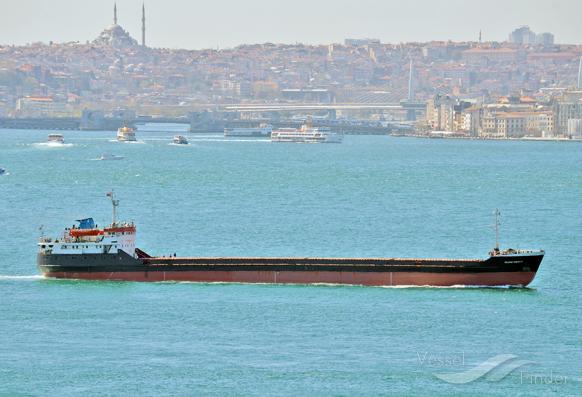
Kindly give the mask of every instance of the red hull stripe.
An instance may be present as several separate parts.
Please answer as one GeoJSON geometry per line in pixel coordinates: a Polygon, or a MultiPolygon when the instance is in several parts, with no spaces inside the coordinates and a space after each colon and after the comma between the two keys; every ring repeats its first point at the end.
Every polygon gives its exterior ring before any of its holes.
{"type": "Polygon", "coordinates": [[[316,283],[380,286],[453,286],[457,285],[476,286],[502,286],[506,285],[527,286],[535,276],[535,272],[503,272],[481,273],[439,273],[417,272],[362,272],[300,271],[183,271],[179,272],[169,271],[152,272],[53,272],[45,274],[46,277],[64,279],[103,280],[150,282],[177,281],[202,282],[256,283],[281,284],[318,284],[316,283]]]}

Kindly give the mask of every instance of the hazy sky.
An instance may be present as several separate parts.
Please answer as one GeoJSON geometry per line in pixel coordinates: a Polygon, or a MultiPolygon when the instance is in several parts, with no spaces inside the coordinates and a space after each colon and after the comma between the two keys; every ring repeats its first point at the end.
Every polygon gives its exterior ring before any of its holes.
{"type": "MultiPolygon", "coordinates": [[[[528,25],[536,32],[553,32],[558,43],[582,43],[582,0],[350,0],[238,0],[146,0],[147,40],[149,46],[194,49],[216,47],[232,47],[239,44],[271,42],[280,43],[321,43],[342,42],[345,37],[371,37],[394,43],[413,41],[448,40],[477,40],[481,28],[484,40],[505,40],[511,30],[520,25],[528,25]]],[[[23,44],[38,41],[92,41],[112,20],[113,1],[93,0],[0,0],[0,44],[23,44]]],[[[140,36],[141,0],[117,0],[119,23],[138,40],[140,36]]]]}

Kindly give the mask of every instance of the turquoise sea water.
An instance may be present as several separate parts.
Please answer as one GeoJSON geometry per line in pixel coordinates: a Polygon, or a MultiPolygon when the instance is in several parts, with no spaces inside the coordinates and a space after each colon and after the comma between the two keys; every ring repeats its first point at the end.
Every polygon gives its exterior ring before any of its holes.
{"type": "Polygon", "coordinates": [[[168,145],[176,130],[138,132],[141,144],[114,143],[115,132],[62,132],[70,146],[57,148],[36,144],[46,140],[47,131],[0,131],[0,165],[10,173],[0,178],[0,395],[70,396],[87,395],[341,395],[484,395],[513,396],[582,394],[581,267],[582,203],[582,143],[432,140],[348,135],[342,145],[309,145],[275,144],[262,140],[226,140],[219,135],[188,135],[192,144],[186,147],[168,145]],[[113,187],[121,201],[120,216],[138,223],[138,246],[153,254],[229,256],[311,256],[484,257],[494,243],[493,212],[496,207],[502,211],[501,243],[505,247],[546,249],[547,255],[530,289],[394,288],[167,283],[155,284],[42,280],[34,264],[40,224],[47,234],[56,234],[80,217],[94,216],[100,225],[110,221],[110,206],[104,194],[113,187]],[[528,362],[497,382],[484,377],[465,384],[448,384],[434,374],[464,372],[491,358],[508,353],[528,362]],[[126,157],[119,161],[94,161],[105,152],[126,157]]]}

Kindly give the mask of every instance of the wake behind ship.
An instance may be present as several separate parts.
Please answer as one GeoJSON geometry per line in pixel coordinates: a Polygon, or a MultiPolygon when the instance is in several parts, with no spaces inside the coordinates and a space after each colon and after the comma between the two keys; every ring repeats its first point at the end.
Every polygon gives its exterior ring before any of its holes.
{"type": "Polygon", "coordinates": [[[37,265],[46,277],[64,279],[141,281],[159,282],[168,281],[299,284],[341,284],[381,286],[528,286],[534,278],[544,256],[544,251],[500,250],[497,246],[486,259],[414,259],[392,258],[313,258],[207,257],[152,257],[136,247],[136,226],[132,223],[116,221],[116,209],[119,203],[109,192],[113,207],[113,222],[108,226],[100,229],[92,218],[77,220],[78,224],[66,230],[60,238],[40,238],[37,265]]]}

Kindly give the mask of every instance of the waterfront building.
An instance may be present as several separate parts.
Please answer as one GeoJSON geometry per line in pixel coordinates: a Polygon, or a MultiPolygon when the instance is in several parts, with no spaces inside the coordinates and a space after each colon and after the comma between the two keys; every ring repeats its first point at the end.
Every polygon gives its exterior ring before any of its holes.
{"type": "Polygon", "coordinates": [[[568,128],[567,132],[568,136],[572,137],[573,138],[582,138],[582,119],[571,119],[569,120],[568,121],[568,128]]]}
{"type": "Polygon", "coordinates": [[[505,136],[500,133],[500,128],[498,127],[499,119],[497,118],[495,113],[485,113],[482,119],[482,125],[479,134],[479,136],[486,138],[505,138],[505,136]]]}
{"type": "Polygon", "coordinates": [[[481,120],[483,113],[483,107],[475,105],[464,110],[461,115],[461,130],[467,133],[472,137],[478,137],[481,125],[481,120]]]}
{"type": "Polygon", "coordinates": [[[485,114],[482,119],[482,124],[479,136],[489,138],[509,138],[554,136],[553,119],[553,112],[549,110],[545,111],[502,111],[498,110],[494,111],[489,110],[485,110],[485,114]]]}
{"type": "Polygon", "coordinates": [[[499,135],[505,138],[516,137],[523,137],[526,133],[526,115],[518,112],[519,113],[505,113],[497,115],[498,121],[497,126],[499,135]]]}
{"type": "Polygon", "coordinates": [[[454,117],[454,108],[457,99],[449,95],[444,95],[438,94],[428,101],[427,104],[426,113],[427,123],[433,131],[453,131],[454,117]]]}
{"type": "Polygon", "coordinates": [[[467,134],[470,130],[465,128],[467,121],[464,116],[464,112],[468,109],[472,107],[472,103],[460,100],[452,96],[446,95],[437,95],[428,101],[426,111],[427,123],[433,131],[466,132],[467,134]]]}
{"type": "Polygon", "coordinates": [[[544,136],[555,136],[554,123],[554,113],[550,110],[549,110],[545,112],[537,112],[528,118],[527,123],[527,131],[529,136],[533,136],[537,137],[544,136]]]}
{"type": "Polygon", "coordinates": [[[567,91],[555,100],[553,107],[554,115],[554,129],[557,134],[568,134],[568,120],[573,119],[582,119],[582,91],[567,91]]]}

